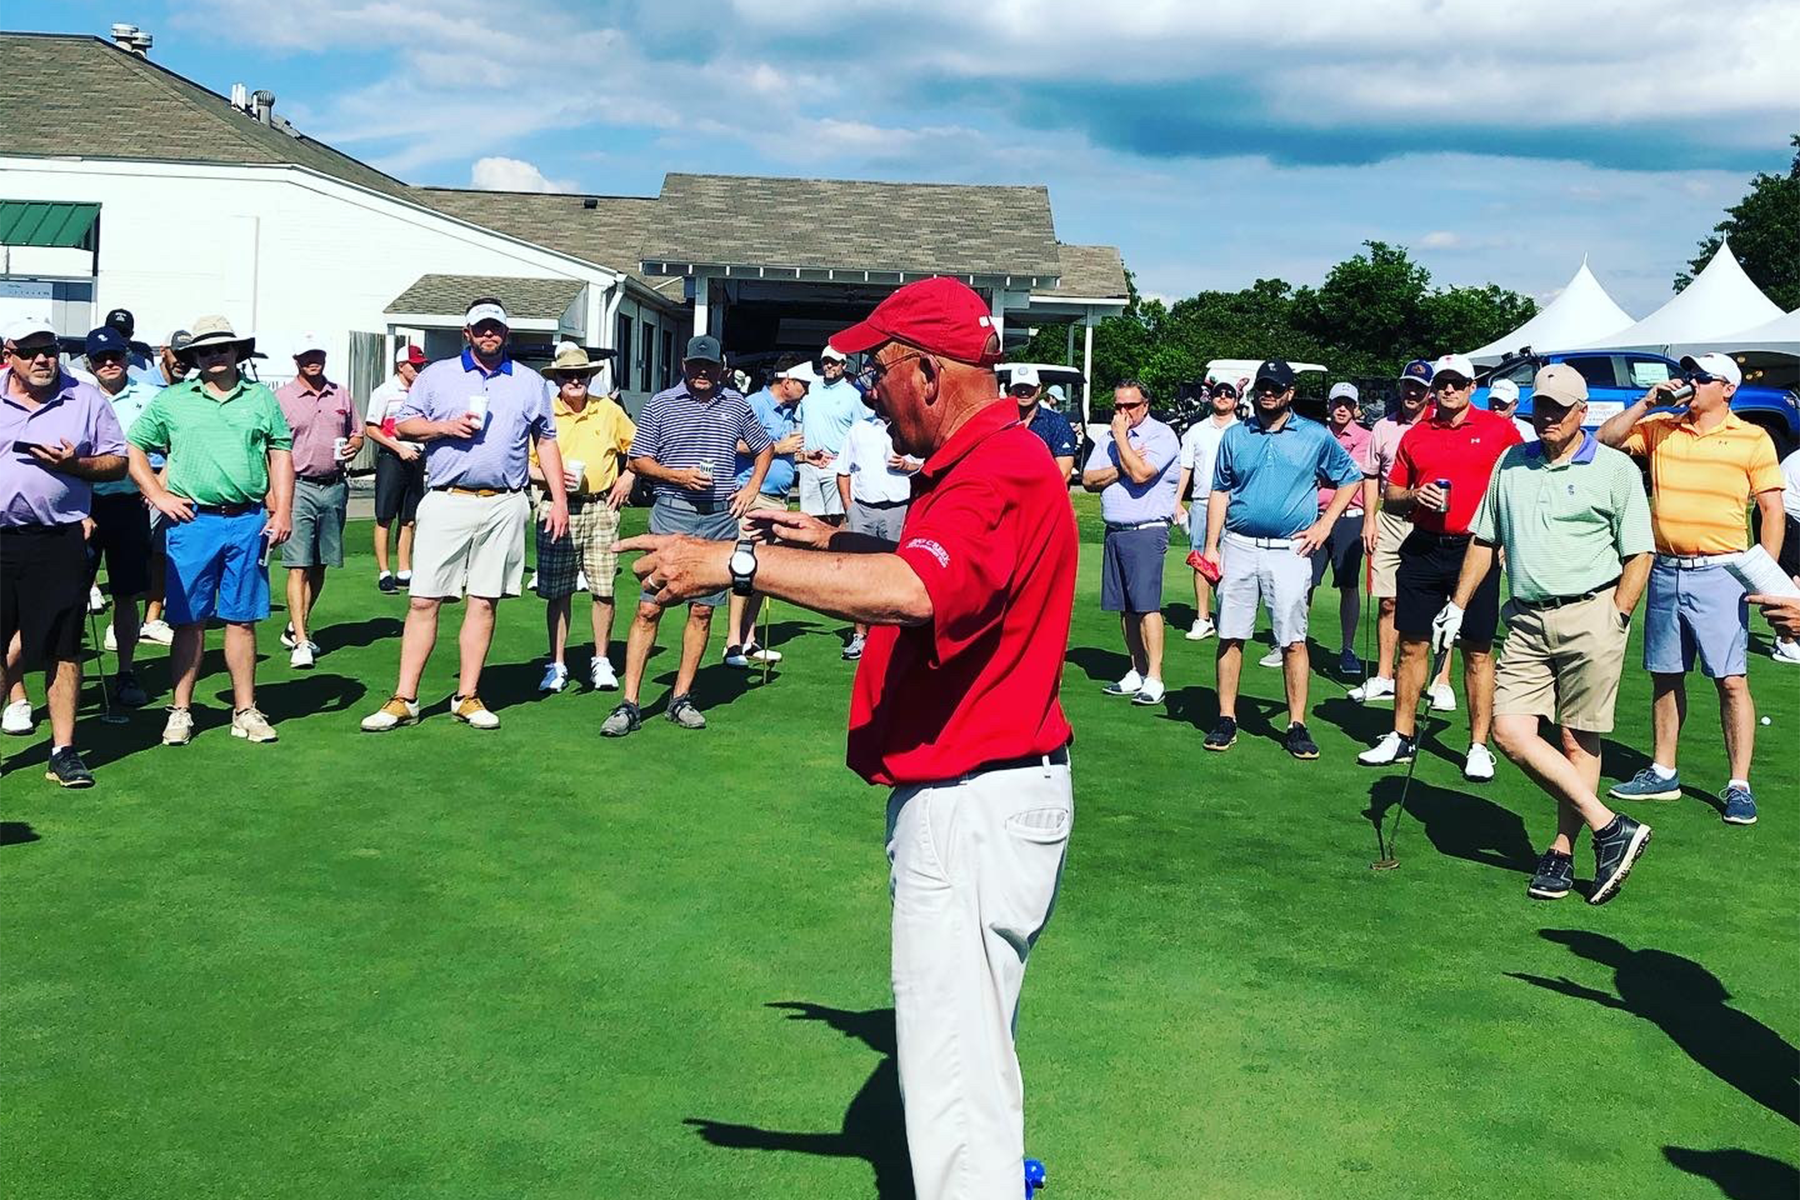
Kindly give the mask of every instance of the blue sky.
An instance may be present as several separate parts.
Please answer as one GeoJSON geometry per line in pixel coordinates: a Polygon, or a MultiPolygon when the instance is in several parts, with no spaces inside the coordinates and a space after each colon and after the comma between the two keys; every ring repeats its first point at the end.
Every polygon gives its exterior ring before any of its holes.
{"type": "Polygon", "coordinates": [[[1696,5],[1680,0],[1584,6],[1563,0],[1378,0],[1329,8],[1283,0],[1136,0],[1130,7],[1076,2],[771,0],[575,3],[570,0],[185,0],[181,3],[11,0],[7,27],[104,34],[113,20],[131,21],[155,34],[154,59],[221,93],[238,81],[277,92],[277,108],[305,131],[412,182],[654,195],[666,170],[1049,185],[1062,239],[1118,244],[1145,292],[1170,298],[1275,276],[1308,284],[1371,238],[1406,244],[1442,284],[1495,282],[1547,300],[1584,257],[1625,308],[1642,317],[1668,296],[1671,276],[1757,170],[1784,169],[1800,111],[1791,65],[1800,59],[1800,27],[1787,0],[1696,5]]]}

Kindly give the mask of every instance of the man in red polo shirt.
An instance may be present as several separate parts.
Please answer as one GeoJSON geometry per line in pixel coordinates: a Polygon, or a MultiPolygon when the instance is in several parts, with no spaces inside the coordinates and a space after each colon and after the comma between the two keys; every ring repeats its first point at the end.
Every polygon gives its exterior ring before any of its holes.
{"type": "MultiPolygon", "coordinates": [[[[1384,506],[1389,513],[1409,515],[1414,527],[1401,546],[1396,579],[1395,625],[1400,641],[1393,730],[1358,756],[1361,765],[1380,766],[1409,763],[1415,752],[1415,715],[1427,672],[1433,619],[1453,594],[1470,539],[1470,525],[1499,457],[1522,440],[1510,419],[1472,406],[1475,370],[1467,357],[1451,354],[1434,362],[1430,388],[1434,409],[1430,417],[1417,421],[1401,438],[1387,482],[1384,506]]],[[[1491,645],[1499,622],[1499,567],[1497,561],[1473,593],[1461,631],[1465,697],[1469,708],[1471,741],[1463,769],[1464,778],[1479,782],[1493,779],[1496,760],[1486,744],[1491,730],[1495,668],[1491,645]]]]}
{"type": "Polygon", "coordinates": [[[938,277],[903,287],[830,344],[847,354],[868,353],[873,405],[888,419],[898,452],[924,459],[897,547],[799,513],[761,511],[750,517],[777,544],[728,546],[670,535],[632,538],[618,548],[646,551],[633,568],[666,605],[731,584],[872,627],[856,676],[850,718],[848,765],[871,783],[893,786],[887,817],[898,1060],[915,1188],[919,1200],[988,1199],[1022,1192],[1023,1106],[1013,1029],[1026,958],[1052,912],[1072,821],[1070,727],[1057,699],[1073,604],[1077,535],[1063,480],[1044,442],[1023,426],[990,371],[1000,352],[986,301],[957,281],[938,277]]]}

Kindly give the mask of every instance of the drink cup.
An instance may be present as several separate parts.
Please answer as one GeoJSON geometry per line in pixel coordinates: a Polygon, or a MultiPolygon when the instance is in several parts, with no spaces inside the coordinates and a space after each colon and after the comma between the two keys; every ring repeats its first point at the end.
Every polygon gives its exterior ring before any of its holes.
{"type": "Polygon", "coordinates": [[[486,393],[470,395],[467,401],[467,414],[474,419],[479,427],[484,427],[488,409],[488,398],[486,393]]]}
{"type": "Polygon", "coordinates": [[[1433,481],[1443,494],[1443,499],[1444,511],[1447,512],[1450,506],[1450,496],[1452,481],[1447,478],[1440,478],[1433,481]]]}
{"type": "Polygon", "coordinates": [[[334,439],[333,448],[333,456],[335,461],[342,462],[346,457],[349,442],[349,438],[340,436],[334,439]]]}
{"type": "Polygon", "coordinates": [[[566,472],[578,481],[576,490],[580,490],[582,485],[585,481],[585,474],[586,464],[583,460],[571,458],[565,461],[566,472]]]}

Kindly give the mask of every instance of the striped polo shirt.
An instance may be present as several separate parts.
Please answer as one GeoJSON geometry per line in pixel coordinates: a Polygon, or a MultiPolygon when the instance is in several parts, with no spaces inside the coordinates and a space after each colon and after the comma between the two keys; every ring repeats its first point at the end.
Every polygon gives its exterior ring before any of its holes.
{"type": "Polygon", "coordinates": [[[1541,442],[1509,448],[1496,465],[1470,525],[1474,538],[1504,548],[1511,595],[1527,603],[1584,595],[1620,577],[1623,561],[1652,550],[1651,520],[1638,469],[1627,455],[1601,445],[1590,432],[1572,458],[1560,464],[1547,461],[1541,442]]]}
{"type": "Polygon", "coordinates": [[[1754,494],[1782,489],[1784,484],[1772,441],[1765,431],[1728,412],[1722,424],[1705,433],[1697,428],[1690,412],[1657,414],[1638,421],[1620,445],[1622,451],[1649,459],[1653,490],[1653,525],[1657,550],[1663,554],[1683,556],[1713,555],[1740,552],[1748,548],[1748,507],[1754,494]]]}
{"type": "Polygon", "coordinates": [[[628,458],[649,458],[669,469],[704,467],[712,471],[712,487],[701,492],[658,481],[654,485],[655,497],[726,503],[735,492],[737,444],[741,439],[755,456],[774,443],[744,396],[734,389],[719,387],[705,400],[692,393],[684,381],[653,396],[640,415],[628,458]]]}

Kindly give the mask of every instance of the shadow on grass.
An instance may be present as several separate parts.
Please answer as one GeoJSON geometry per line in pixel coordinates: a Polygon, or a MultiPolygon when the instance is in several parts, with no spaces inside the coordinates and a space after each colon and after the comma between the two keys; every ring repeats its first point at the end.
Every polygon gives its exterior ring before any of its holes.
{"type": "MultiPolygon", "coordinates": [[[[318,715],[343,712],[361,700],[368,691],[363,682],[333,673],[316,671],[312,673],[274,682],[259,682],[256,689],[256,703],[272,723],[318,715]]],[[[234,700],[227,680],[220,681],[226,685],[215,694],[215,699],[229,712],[234,700]]]]}
{"type": "Polygon", "coordinates": [[[1741,1149],[1727,1149],[1704,1151],[1665,1145],[1663,1152],[1666,1159],[1677,1168],[1712,1182],[1727,1200],[1771,1200],[1775,1198],[1800,1196],[1800,1170],[1782,1161],[1741,1149]]]}
{"type": "Polygon", "coordinates": [[[771,1130],[750,1125],[695,1118],[685,1119],[711,1145],[733,1149],[786,1151],[824,1157],[864,1159],[874,1171],[876,1196],[883,1200],[910,1200],[913,1194],[897,1069],[894,1013],[891,1008],[863,1011],[841,1010],[804,1002],[772,1002],[766,1007],[787,1011],[788,1020],[820,1022],[844,1036],[859,1040],[882,1057],[846,1109],[839,1131],[801,1132],[771,1130]]]}
{"type": "Polygon", "coordinates": [[[403,621],[396,617],[373,617],[359,622],[329,625],[312,630],[312,637],[323,653],[349,648],[365,647],[381,641],[395,641],[396,654],[398,650],[397,642],[403,630],[403,621]]]}
{"type": "Polygon", "coordinates": [[[1166,711],[1162,718],[1184,723],[1203,733],[1210,732],[1218,719],[1218,699],[1215,687],[1197,685],[1190,686],[1169,692],[1165,696],[1166,711]]]}
{"type": "Polygon", "coordinates": [[[1367,745],[1372,744],[1393,728],[1392,706],[1385,704],[1361,704],[1351,699],[1344,693],[1317,702],[1312,708],[1312,715],[1335,727],[1354,741],[1367,745]]]}
{"type": "Polygon", "coordinates": [[[1067,661],[1080,668],[1090,680],[1104,685],[1122,678],[1131,669],[1129,657],[1121,651],[1082,646],[1069,648],[1067,661]]]}
{"type": "MultiPolygon", "coordinates": [[[[1529,874],[1535,870],[1537,858],[1522,820],[1517,814],[1475,794],[1447,789],[1414,778],[1406,799],[1406,815],[1417,821],[1438,853],[1495,868],[1529,874]]],[[[1405,817],[1389,815],[1407,786],[1404,772],[1383,775],[1374,781],[1370,795],[1370,807],[1362,814],[1380,830],[1384,821],[1402,823],[1395,838],[1404,836],[1405,817]]]]}
{"type": "MultiPolygon", "coordinates": [[[[1604,776],[1601,787],[1602,799],[1606,799],[1606,790],[1615,782],[1622,782],[1630,779],[1643,769],[1651,765],[1651,759],[1638,748],[1609,739],[1602,739],[1602,755],[1604,776]]],[[[1720,797],[1697,787],[1684,784],[1682,789],[1683,796],[1700,802],[1722,816],[1724,812],[1724,802],[1720,797]]],[[[1664,802],[1651,801],[1639,803],[1659,804],[1664,802]]]]}
{"type": "Polygon", "coordinates": [[[0,847],[25,844],[40,841],[41,837],[28,822],[14,821],[0,821],[0,847]]]}
{"type": "MultiPolygon", "coordinates": [[[[1613,969],[1616,995],[1579,985],[1564,976],[1554,979],[1508,971],[1511,977],[1548,990],[1630,1014],[1655,1025],[1698,1065],[1782,1118],[1800,1125],[1800,1051],[1770,1027],[1726,1003],[1732,997],[1718,977],[1691,959],[1656,949],[1633,950],[1616,939],[1587,931],[1543,929],[1539,936],[1567,947],[1579,957],[1613,969]]],[[[1773,1196],[1785,1193],[1770,1191],[1755,1194],[1773,1196]]]]}

